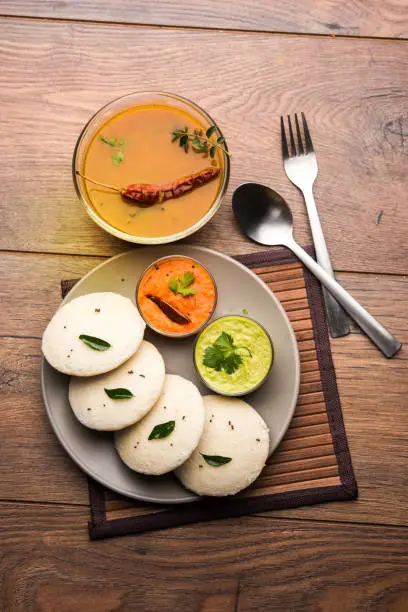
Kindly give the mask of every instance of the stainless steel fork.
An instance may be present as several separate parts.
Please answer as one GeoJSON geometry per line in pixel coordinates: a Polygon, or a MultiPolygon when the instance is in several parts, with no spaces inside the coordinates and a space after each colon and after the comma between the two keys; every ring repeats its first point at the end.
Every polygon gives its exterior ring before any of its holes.
{"type": "MultiPolygon", "coordinates": [[[[297,140],[297,148],[296,145],[290,116],[287,117],[290,148],[287,140],[284,120],[281,116],[281,129],[283,162],[285,171],[290,181],[302,191],[305,201],[309,219],[318,263],[330,274],[334,277],[334,275],[313,194],[313,187],[318,171],[317,161],[305,116],[303,112],[301,112],[304,136],[303,140],[297,113],[295,116],[295,121],[297,140]]],[[[348,334],[350,330],[348,321],[345,311],[327,290],[323,286],[323,292],[327,318],[329,327],[332,337],[340,337],[348,334]]]]}

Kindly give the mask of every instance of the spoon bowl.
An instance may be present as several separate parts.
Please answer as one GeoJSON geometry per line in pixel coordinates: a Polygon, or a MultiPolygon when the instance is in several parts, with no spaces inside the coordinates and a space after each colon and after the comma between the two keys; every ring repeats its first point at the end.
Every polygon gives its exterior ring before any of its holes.
{"type": "Polygon", "coordinates": [[[289,207],[285,201],[276,191],[257,183],[246,183],[239,186],[234,192],[232,205],[235,216],[242,232],[256,242],[269,246],[285,244],[285,241],[293,240],[293,218],[289,207]]]}
{"type": "Polygon", "coordinates": [[[285,201],[277,192],[266,186],[255,183],[246,183],[239,186],[233,194],[232,207],[239,226],[242,232],[254,241],[267,246],[275,246],[280,245],[288,247],[321,282],[383,353],[388,358],[394,356],[400,349],[402,345],[387,329],[363,308],[361,304],[356,300],[299,245],[293,238],[293,218],[289,207],[285,201]]]}

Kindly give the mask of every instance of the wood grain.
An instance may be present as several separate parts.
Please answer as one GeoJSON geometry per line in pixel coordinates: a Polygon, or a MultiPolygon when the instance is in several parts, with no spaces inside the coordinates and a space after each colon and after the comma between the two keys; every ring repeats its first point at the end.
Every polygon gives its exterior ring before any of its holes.
{"type": "Polygon", "coordinates": [[[365,610],[372,612],[404,612],[408,592],[408,532],[406,528],[382,527],[246,517],[95,543],[88,542],[85,526],[87,509],[4,503],[0,505],[2,517],[0,528],[2,545],[0,565],[2,609],[7,611],[70,612],[85,610],[102,612],[128,610],[147,612],[185,610],[205,612],[247,612],[263,610],[358,612],[365,610]]]}
{"type": "MultiPolygon", "coordinates": [[[[0,467],[1,497],[8,499],[88,504],[85,478],[61,449],[47,421],[41,399],[39,378],[40,338],[45,325],[60,301],[59,279],[79,277],[99,262],[99,258],[9,253],[0,257],[2,317],[0,331],[0,376],[2,396],[2,418],[0,422],[2,445],[2,461],[0,467]]],[[[366,338],[356,332],[345,338],[333,341],[332,347],[353,463],[359,484],[360,496],[358,502],[333,503],[317,507],[283,511],[279,515],[407,525],[408,488],[407,483],[407,464],[408,420],[406,374],[407,355],[405,349],[393,360],[385,360],[366,338]]],[[[403,342],[408,342],[408,285],[403,277],[354,274],[340,274],[341,281],[403,342]]],[[[313,343],[306,344],[305,354],[313,363],[313,343]]],[[[307,402],[301,405],[306,416],[311,403],[307,402]]],[[[319,401],[319,393],[309,395],[310,401],[319,401]]],[[[295,440],[289,440],[290,447],[299,450],[295,440]]],[[[323,432],[321,442],[328,443],[323,432]]]]}
{"type": "Polygon", "coordinates": [[[408,184],[406,169],[408,128],[408,56],[404,42],[194,31],[2,19],[0,23],[1,88],[2,94],[0,135],[7,162],[2,167],[0,210],[3,230],[0,239],[1,249],[101,255],[108,255],[126,250],[130,246],[107,235],[86,216],[74,193],[71,175],[71,156],[79,131],[93,112],[110,99],[136,89],[159,89],[176,91],[198,101],[213,115],[226,133],[233,158],[230,186],[223,208],[210,223],[190,240],[233,254],[258,249],[240,236],[230,211],[231,195],[237,185],[246,180],[262,181],[276,188],[289,202],[294,213],[297,238],[305,244],[310,238],[303,200],[283,172],[280,150],[279,114],[302,110],[306,112],[317,152],[320,172],[316,190],[318,206],[335,269],[341,270],[404,273],[408,272],[408,208],[405,203],[408,184]]]}
{"type": "Polygon", "coordinates": [[[253,0],[235,0],[225,3],[214,0],[184,0],[178,1],[170,0],[147,3],[140,0],[123,0],[119,3],[112,3],[107,0],[71,0],[67,2],[55,2],[55,0],[14,0],[0,3],[0,13],[4,15],[27,16],[143,24],[250,30],[261,31],[347,35],[398,38],[408,38],[408,12],[405,0],[366,0],[362,2],[355,0],[317,2],[313,0],[303,0],[300,8],[297,0],[253,0]]]}

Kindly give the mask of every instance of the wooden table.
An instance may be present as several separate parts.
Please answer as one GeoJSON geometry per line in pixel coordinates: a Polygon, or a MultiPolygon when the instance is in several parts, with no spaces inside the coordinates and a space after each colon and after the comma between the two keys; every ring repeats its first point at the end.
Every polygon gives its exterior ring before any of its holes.
{"type": "Polygon", "coordinates": [[[408,609],[408,385],[406,349],[389,362],[354,328],[351,336],[331,342],[360,497],[358,501],[288,510],[91,543],[86,528],[89,513],[86,479],[60,447],[45,416],[39,383],[40,340],[44,326],[60,302],[59,279],[81,276],[105,258],[130,247],[94,226],[76,199],[71,176],[71,156],[78,133],[91,114],[110,99],[134,90],[162,89],[176,92],[196,100],[214,116],[227,136],[233,155],[231,183],[224,206],[212,221],[189,241],[234,254],[257,249],[238,234],[230,208],[232,190],[245,179],[264,181],[277,189],[291,204],[296,221],[296,238],[303,244],[311,241],[302,197],[283,175],[278,122],[280,114],[303,110],[309,119],[319,162],[317,201],[332,259],[340,281],[403,342],[408,342],[408,177],[408,12],[406,0],[283,1],[260,0],[143,2],[139,0],[0,1],[1,164],[1,375],[0,549],[3,610],[18,611],[197,610],[206,611],[404,611],[408,609]]]}

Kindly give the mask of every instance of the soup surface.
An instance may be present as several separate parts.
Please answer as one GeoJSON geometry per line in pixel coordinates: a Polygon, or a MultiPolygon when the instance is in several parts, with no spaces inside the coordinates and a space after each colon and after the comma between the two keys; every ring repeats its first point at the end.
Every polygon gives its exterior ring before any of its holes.
{"type": "MultiPolygon", "coordinates": [[[[156,104],[130,108],[112,117],[98,130],[89,146],[82,171],[87,177],[121,189],[135,183],[161,184],[176,180],[214,165],[223,169],[222,153],[218,150],[213,160],[206,154],[194,152],[190,145],[188,153],[176,142],[172,142],[172,133],[174,129],[188,127],[191,132],[198,129],[206,130],[209,126],[201,123],[182,109],[164,104],[156,104]]],[[[147,206],[143,206],[124,198],[118,193],[86,182],[88,197],[100,217],[119,230],[136,236],[149,237],[168,236],[182,231],[198,222],[212,206],[218,194],[223,176],[222,170],[218,177],[178,198],[147,206]]]]}

